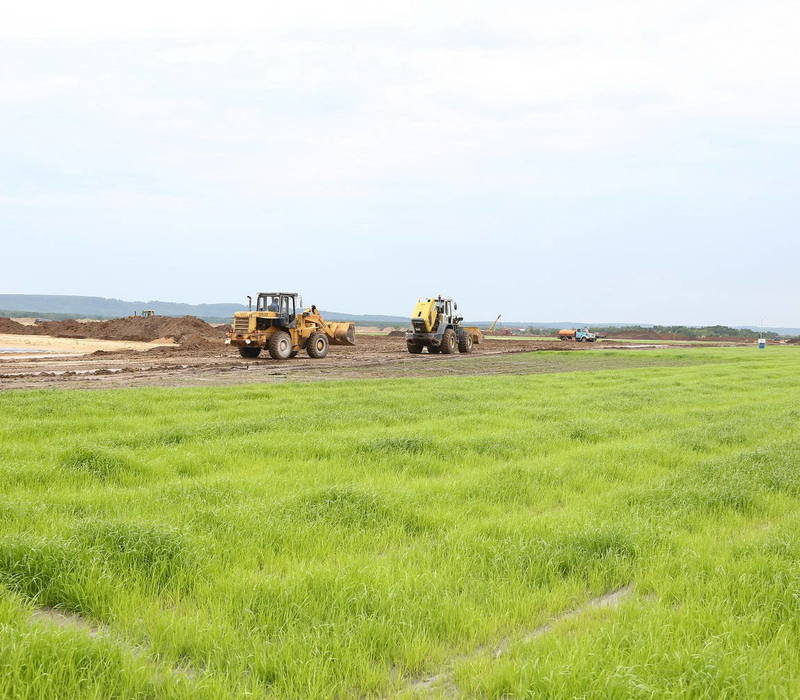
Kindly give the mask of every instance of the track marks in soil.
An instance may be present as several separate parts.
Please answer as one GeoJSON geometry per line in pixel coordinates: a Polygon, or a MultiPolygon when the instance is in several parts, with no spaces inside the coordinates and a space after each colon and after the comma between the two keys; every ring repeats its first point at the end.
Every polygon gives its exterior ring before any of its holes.
{"type": "Polygon", "coordinates": [[[411,679],[403,689],[403,693],[426,695],[436,694],[447,697],[455,697],[460,694],[453,680],[454,667],[459,663],[487,655],[495,660],[506,654],[515,643],[527,644],[533,642],[554,630],[559,623],[579,617],[591,610],[617,607],[633,590],[633,585],[629,585],[610,591],[598,597],[591,599],[582,605],[560,613],[546,623],[534,629],[517,639],[507,637],[503,639],[493,648],[487,645],[478,648],[470,654],[456,656],[450,659],[442,670],[437,673],[421,678],[411,679]]]}

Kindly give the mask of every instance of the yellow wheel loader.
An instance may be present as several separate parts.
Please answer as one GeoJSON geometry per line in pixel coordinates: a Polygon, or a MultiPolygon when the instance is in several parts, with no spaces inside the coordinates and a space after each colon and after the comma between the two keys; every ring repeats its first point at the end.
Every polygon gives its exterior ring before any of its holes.
{"type": "Polygon", "coordinates": [[[436,298],[419,299],[412,313],[411,321],[412,329],[406,332],[407,350],[413,354],[420,354],[426,346],[429,353],[453,354],[457,350],[462,353],[470,353],[475,345],[483,340],[483,333],[477,327],[466,327],[461,325],[463,318],[457,315],[457,304],[451,299],[445,299],[440,296],[436,298]]]}
{"type": "Polygon", "coordinates": [[[355,345],[355,325],[351,322],[326,322],[319,313],[315,306],[302,310],[302,300],[297,293],[276,292],[266,293],[257,294],[256,307],[253,311],[251,298],[248,312],[235,312],[231,331],[227,333],[225,343],[238,348],[241,356],[247,358],[257,358],[265,348],[273,359],[284,360],[296,356],[303,348],[311,358],[322,359],[328,354],[329,345],[355,345]]]}

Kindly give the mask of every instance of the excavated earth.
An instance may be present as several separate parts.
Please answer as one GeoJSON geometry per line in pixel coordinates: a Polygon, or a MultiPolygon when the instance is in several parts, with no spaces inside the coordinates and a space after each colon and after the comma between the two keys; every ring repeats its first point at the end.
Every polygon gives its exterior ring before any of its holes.
{"type": "Polygon", "coordinates": [[[10,334],[140,341],[150,341],[167,338],[176,340],[178,345],[158,346],[145,350],[98,351],[82,355],[24,354],[0,354],[0,389],[61,388],[118,388],[136,386],[190,386],[332,379],[506,373],[516,371],[511,356],[517,353],[554,351],[595,352],[603,348],[633,349],[659,346],[623,343],[576,344],[518,338],[486,339],[469,355],[408,354],[403,336],[356,335],[356,346],[331,346],[329,356],[322,360],[313,360],[302,352],[295,358],[285,361],[274,361],[265,353],[257,359],[242,359],[236,350],[223,343],[226,327],[214,327],[195,317],[134,317],[98,322],[56,321],[26,326],[7,319],[0,319],[0,333],[10,334]]]}
{"type": "MultiPolygon", "coordinates": [[[[411,355],[406,351],[404,339],[357,335],[356,347],[332,346],[329,354],[324,360],[313,360],[303,353],[290,360],[276,361],[266,357],[245,360],[220,340],[215,343],[202,342],[202,347],[161,347],[143,351],[95,352],[89,355],[50,357],[46,356],[0,357],[0,389],[67,388],[120,388],[138,386],[193,386],[392,377],[420,377],[454,375],[516,374],[522,366],[513,360],[516,353],[535,351],[554,358],[553,351],[602,352],[599,346],[557,344],[552,342],[487,340],[473,353],[466,355],[411,355]]],[[[607,344],[602,347],[634,350],[639,346],[607,344]]]]}
{"type": "Polygon", "coordinates": [[[8,318],[0,318],[0,334],[39,335],[67,338],[92,338],[108,340],[151,341],[161,338],[172,338],[179,342],[188,337],[201,337],[209,339],[219,339],[224,337],[226,327],[213,326],[198,318],[192,316],[176,317],[155,316],[149,317],[136,316],[102,321],[79,321],[75,320],[47,321],[31,325],[25,325],[8,318]]]}

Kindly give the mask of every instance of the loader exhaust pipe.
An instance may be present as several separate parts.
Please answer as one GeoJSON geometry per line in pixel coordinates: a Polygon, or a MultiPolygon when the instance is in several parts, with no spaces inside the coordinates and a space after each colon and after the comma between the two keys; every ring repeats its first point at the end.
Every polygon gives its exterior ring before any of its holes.
{"type": "Polygon", "coordinates": [[[333,345],[342,345],[355,346],[355,324],[352,322],[328,322],[327,325],[330,336],[330,343],[333,345]]]}

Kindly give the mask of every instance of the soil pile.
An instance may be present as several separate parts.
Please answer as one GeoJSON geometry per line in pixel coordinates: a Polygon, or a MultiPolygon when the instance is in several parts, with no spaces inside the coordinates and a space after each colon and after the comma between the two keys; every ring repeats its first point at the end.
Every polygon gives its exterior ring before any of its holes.
{"type": "Polygon", "coordinates": [[[399,330],[391,330],[387,335],[387,337],[405,337],[405,331],[399,330]]]}
{"type": "Polygon", "coordinates": [[[174,317],[157,316],[149,317],[136,316],[89,323],[85,323],[74,320],[54,321],[40,323],[34,326],[23,326],[10,321],[17,328],[4,332],[72,338],[91,338],[109,340],[123,340],[148,342],[162,338],[171,338],[179,342],[184,338],[199,336],[211,339],[224,337],[224,328],[217,328],[194,316],[174,317]]]}
{"type": "Polygon", "coordinates": [[[221,341],[221,337],[211,338],[201,334],[191,334],[178,339],[182,350],[195,350],[220,349],[224,347],[221,341]]]}
{"type": "Polygon", "coordinates": [[[30,334],[32,326],[28,326],[21,324],[6,317],[0,317],[0,333],[11,334],[30,334]]]}

